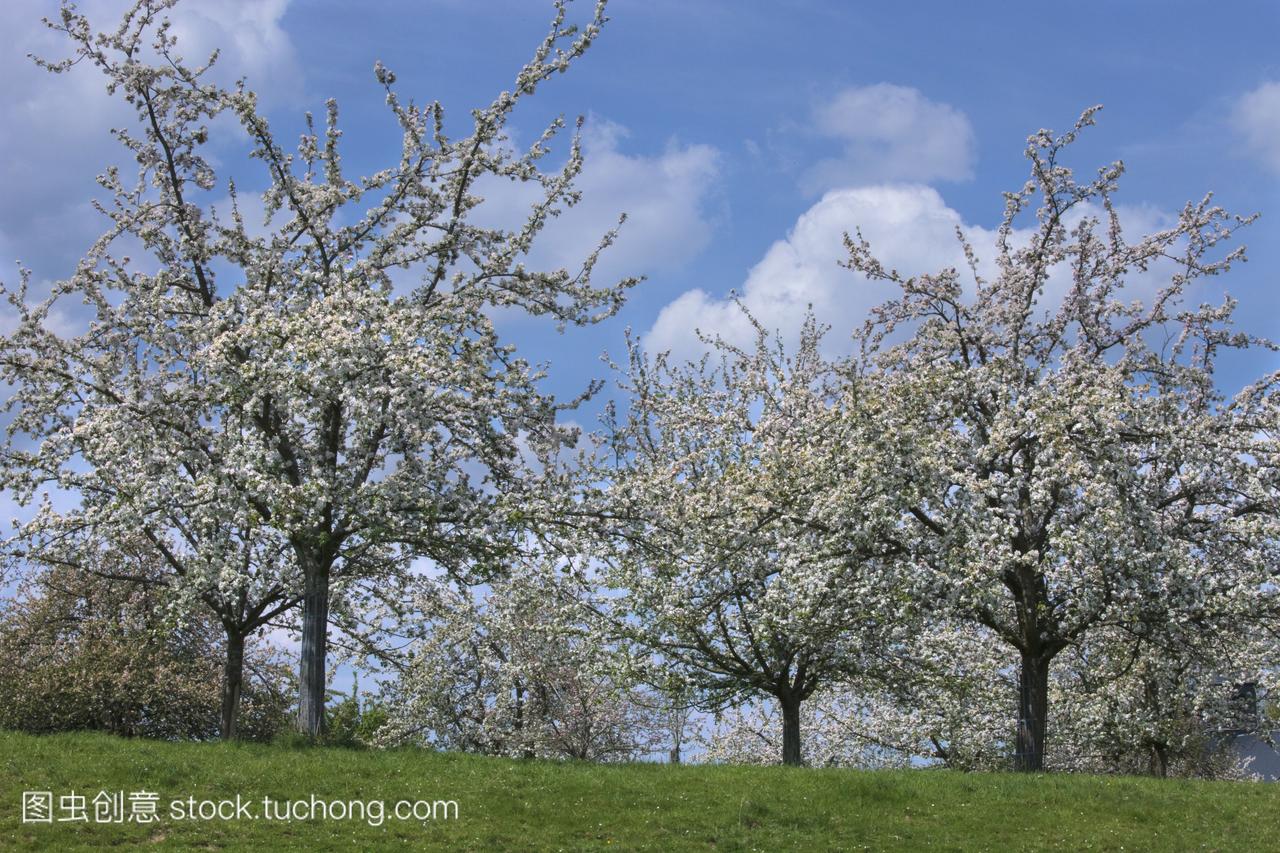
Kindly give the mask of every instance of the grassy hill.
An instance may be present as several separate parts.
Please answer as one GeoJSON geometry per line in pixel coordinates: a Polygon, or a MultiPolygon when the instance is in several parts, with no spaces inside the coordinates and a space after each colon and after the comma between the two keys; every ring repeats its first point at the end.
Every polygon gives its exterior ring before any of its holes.
{"type": "Polygon", "coordinates": [[[29,736],[0,732],[0,848],[66,850],[130,847],[221,850],[432,849],[467,850],[1257,850],[1280,849],[1280,785],[1096,777],[976,774],[650,765],[604,766],[506,760],[415,751],[384,752],[239,744],[176,744],[122,740],[100,735],[29,736]],[[135,802],[143,817],[155,802],[158,822],[97,823],[93,801],[100,791],[123,792],[123,816],[134,813],[130,793],[154,793],[135,802]],[[53,824],[22,823],[23,791],[50,791],[53,824]],[[242,807],[239,819],[184,819],[203,800],[232,802],[240,794],[242,807]],[[314,797],[319,801],[361,802],[349,816],[305,819],[314,797]],[[396,819],[391,810],[398,801],[422,801],[420,819],[396,819]],[[293,809],[298,820],[267,820],[262,811],[293,809]],[[73,796],[84,796],[86,822],[56,820],[78,814],[73,796]],[[369,801],[385,802],[381,826],[374,806],[369,801]]]}

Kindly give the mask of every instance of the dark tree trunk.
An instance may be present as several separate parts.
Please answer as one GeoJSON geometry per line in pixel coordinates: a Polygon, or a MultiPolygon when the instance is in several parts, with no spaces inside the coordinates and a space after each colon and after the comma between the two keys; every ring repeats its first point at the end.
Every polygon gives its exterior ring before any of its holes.
{"type": "Polygon", "coordinates": [[[1167,778],[1168,774],[1168,753],[1167,746],[1162,743],[1154,743],[1151,747],[1151,756],[1150,767],[1152,775],[1161,778],[1167,778]]]}
{"type": "Polygon", "coordinates": [[[242,633],[228,631],[227,635],[222,688],[220,731],[223,740],[234,740],[237,735],[237,725],[243,681],[245,637],[242,633]]]}
{"type": "Polygon", "coordinates": [[[782,711],[783,731],[782,761],[784,765],[797,766],[802,765],[800,721],[800,708],[801,700],[793,695],[778,696],[782,711]]]}
{"type": "Polygon", "coordinates": [[[1019,706],[1015,770],[1027,772],[1043,771],[1048,703],[1048,686],[1049,662],[1038,655],[1023,652],[1019,677],[1019,706]]]}
{"type": "Polygon", "coordinates": [[[523,744],[521,751],[522,758],[532,759],[535,753],[524,733],[526,704],[525,699],[525,690],[517,678],[514,686],[515,694],[515,712],[514,727],[518,738],[523,744]]]}
{"type": "Polygon", "coordinates": [[[325,704],[326,676],[327,618],[329,591],[329,565],[322,563],[314,562],[309,565],[304,564],[304,593],[302,605],[302,632],[299,675],[299,703],[297,725],[299,732],[314,738],[322,734],[325,704]]]}

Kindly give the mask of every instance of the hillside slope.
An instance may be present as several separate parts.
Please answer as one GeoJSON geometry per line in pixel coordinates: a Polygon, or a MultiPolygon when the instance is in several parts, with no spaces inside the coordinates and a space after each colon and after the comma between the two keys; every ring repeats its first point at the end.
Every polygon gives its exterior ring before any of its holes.
{"type": "Polygon", "coordinates": [[[658,765],[602,766],[507,760],[416,751],[385,752],[255,745],[181,744],[122,740],[100,735],[29,736],[0,732],[0,849],[78,850],[110,846],[210,850],[444,849],[455,850],[1265,850],[1280,843],[1280,786],[1072,776],[969,775],[932,771],[898,772],[658,765]],[[50,823],[23,823],[23,792],[48,792],[51,811],[40,813],[40,795],[27,803],[30,817],[47,814],[50,823]],[[419,804],[419,818],[394,816],[396,802],[419,804]],[[220,802],[225,819],[211,816],[220,802]]]}

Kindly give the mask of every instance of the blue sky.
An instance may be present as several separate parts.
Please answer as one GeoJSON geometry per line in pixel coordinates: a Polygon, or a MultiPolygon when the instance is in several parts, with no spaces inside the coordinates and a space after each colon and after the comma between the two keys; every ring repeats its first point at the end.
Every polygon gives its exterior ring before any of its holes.
{"type": "MultiPolygon", "coordinates": [[[[1209,189],[1232,212],[1264,214],[1244,235],[1252,261],[1196,295],[1215,300],[1224,288],[1239,299],[1245,328],[1280,338],[1280,203],[1280,3],[1082,2],[1070,5],[973,3],[854,4],[800,0],[615,0],[602,39],[569,74],[556,79],[516,115],[515,138],[528,141],[555,115],[587,115],[586,200],[545,242],[539,260],[572,264],[624,210],[632,217],[604,265],[607,274],[648,276],[615,322],[558,336],[542,325],[510,318],[505,331],[529,356],[552,362],[554,387],[566,395],[602,371],[601,351],[621,352],[622,328],[630,326],[652,347],[692,353],[694,326],[738,335],[741,324],[722,300],[737,289],[766,321],[787,330],[812,301],[840,340],[869,306],[888,294],[838,269],[841,233],[859,226],[903,271],[918,272],[955,263],[954,224],[981,236],[997,223],[1001,193],[1025,179],[1024,139],[1041,126],[1064,130],[1089,104],[1105,104],[1099,125],[1076,147],[1072,163],[1085,173],[1115,158],[1129,166],[1119,199],[1134,227],[1152,227],[1209,189]]],[[[349,168],[368,171],[386,164],[397,140],[370,72],[375,59],[397,71],[400,91],[421,101],[439,99],[459,122],[509,83],[545,29],[552,8],[539,0],[397,0],[361,4],[336,0],[184,0],[177,15],[192,56],[221,45],[224,74],[248,76],[286,139],[306,109],[322,114],[325,97],[336,96],[343,110],[349,168]]],[[[43,281],[64,277],[101,225],[88,207],[93,175],[117,155],[105,129],[127,115],[106,102],[91,68],[55,78],[32,67],[24,54],[58,52],[58,42],[37,24],[57,3],[19,0],[0,11],[5,32],[0,160],[8,190],[0,201],[0,255],[7,265],[20,258],[43,281]]],[[[1277,366],[1275,359],[1259,352],[1226,372],[1226,385],[1277,366]]],[[[119,12],[120,0],[87,0],[80,8],[106,27],[119,12]]],[[[504,192],[492,204],[513,210],[519,193],[504,192]]],[[[578,0],[572,14],[585,18],[591,6],[578,0]]],[[[229,173],[245,174],[232,158],[229,173]]]]}
{"type": "MultiPolygon", "coordinates": [[[[1280,339],[1280,130],[1280,3],[1082,2],[1073,4],[839,3],[810,0],[613,0],[606,32],[569,74],[554,79],[516,113],[515,141],[530,141],[555,115],[587,116],[584,202],[548,232],[534,260],[555,265],[577,263],[624,210],[631,217],[602,266],[607,276],[646,275],[618,318],[558,336],[547,323],[506,316],[502,330],[530,358],[551,363],[549,388],[566,398],[606,372],[600,353],[621,354],[627,326],[651,348],[696,353],[695,327],[740,338],[744,325],[725,296],[736,290],[768,325],[793,331],[810,302],[831,326],[834,348],[888,290],[840,270],[842,232],[861,227],[889,264],[912,273],[961,263],[953,229],[960,224],[982,249],[1001,212],[1001,191],[1018,187],[1026,177],[1024,138],[1039,127],[1066,129],[1086,106],[1103,103],[1100,122],[1074,149],[1072,162],[1083,175],[1116,158],[1129,167],[1118,199],[1133,230],[1150,230],[1209,189],[1229,211],[1263,214],[1243,235],[1251,261],[1192,294],[1216,302],[1225,290],[1240,300],[1240,325],[1252,332],[1280,339]]],[[[486,103],[510,82],[547,28],[552,4],[538,0],[183,0],[174,16],[190,58],[221,46],[223,77],[244,76],[262,96],[281,139],[294,136],[307,109],[321,115],[330,95],[341,104],[347,170],[369,172],[393,162],[399,141],[371,72],[375,59],[395,70],[403,96],[443,102],[457,132],[465,129],[469,108],[486,103]]],[[[6,83],[0,96],[0,257],[8,268],[19,259],[44,283],[66,276],[103,224],[89,206],[95,174],[120,156],[106,129],[130,119],[90,67],[55,77],[33,66],[26,53],[65,56],[62,42],[38,22],[58,9],[50,0],[12,0],[0,7],[0,71],[6,83]]],[[[1226,391],[1280,365],[1276,355],[1254,350],[1219,374],[1226,391]]],[[[255,186],[256,166],[244,167],[225,133],[214,148],[242,189],[255,186]]],[[[496,186],[485,214],[499,219],[519,213],[520,192],[496,186]]],[[[84,0],[80,8],[103,28],[117,20],[123,0],[84,0]]],[[[570,13],[585,20],[592,5],[576,0],[570,13]]],[[[591,426],[590,408],[576,418],[591,426]]]]}

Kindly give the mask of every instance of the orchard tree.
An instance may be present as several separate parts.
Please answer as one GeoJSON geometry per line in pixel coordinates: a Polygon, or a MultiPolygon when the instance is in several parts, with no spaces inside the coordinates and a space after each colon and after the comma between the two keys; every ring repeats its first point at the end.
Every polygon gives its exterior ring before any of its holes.
{"type": "MultiPolygon", "coordinates": [[[[804,763],[821,766],[878,767],[937,766],[967,771],[998,769],[1006,765],[1013,730],[1002,707],[1017,695],[997,644],[986,630],[976,626],[956,627],[932,612],[898,651],[892,668],[873,677],[835,679],[819,688],[802,709],[804,763]]],[[[702,760],[750,764],[777,764],[783,724],[777,709],[758,702],[748,702],[718,714],[703,738],[702,760]]]]}
{"type": "Polygon", "coordinates": [[[607,412],[599,457],[589,476],[604,486],[584,503],[583,514],[597,512],[597,552],[606,589],[598,605],[608,631],[656,654],[696,691],[704,710],[724,709],[753,698],[777,701],[781,723],[780,755],[784,764],[802,763],[801,707],[828,680],[878,669],[913,622],[911,598],[895,588],[900,553],[893,467],[881,465],[895,442],[877,420],[875,389],[851,379],[843,385],[819,350],[822,331],[810,317],[792,355],[752,317],[757,332],[753,351],[714,340],[712,353],[693,363],[675,364],[663,353],[650,358],[633,344],[623,386],[630,396],[626,417],[607,412]]]}
{"type": "Polygon", "coordinates": [[[921,533],[916,555],[928,570],[937,603],[955,618],[989,628],[1012,651],[1019,674],[1016,766],[1024,771],[1044,768],[1051,666],[1061,653],[1105,635],[1120,643],[1149,634],[1151,601],[1167,619],[1217,618],[1231,620],[1242,633],[1268,609],[1275,567],[1274,377],[1267,377],[1229,399],[1217,392],[1214,371],[1220,352],[1262,343],[1228,328],[1234,303],[1188,306],[1196,281],[1225,272],[1243,257],[1243,247],[1225,253],[1221,248],[1247,220],[1229,215],[1206,199],[1186,206],[1169,228],[1130,241],[1112,200],[1124,167],[1117,162],[1081,184],[1061,161],[1067,147],[1095,117],[1091,108],[1064,137],[1041,131],[1029,138],[1030,181],[1007,195],[990,279],[982,276],[975,250],[965,242],[976,290],[968,291],[954,268],[909,279],[883,267],[860,238],[846,238],[851,269],[899,285],[902,296],[875,310],[864,339],[882,367],[914,391],[897,395],[893,424],[913,445],[905,508],[921,533]],[[888,347],[888,336],[903,326],[913,334],[904,342],[888,347]],[[1033,228],[1018,230],[1025,213],[1034,216],[1033,228]]]}
{"type": "Polygon", "coordinates": [[[1215,626],[1204,621],[1174,618],[1140,642],[1130,636],[1118,640],[1101,631],[1089,643],[1067,650],[1051,684],[1051,694],[1060,703],[1059,723],[1050,734],[1056,750],[1053,766],[1088,772],[1148,773],[1155,776],[1240,777],[1249,774],[1232,742],[1242,734],[1268,740],[1272,723],[1262,711],[1277,696],[1277,650],[1274,639],[1263,632],[1250,635],[1249,626],[1215,626]],[[1182,635],[1175,638],[1164,635],[1164,631],[1182,635]]]}
{"type": "MultiPolygon", "coordinates": [[[[208,739],[219,734],[217,675],[226,653],[218,621],[203,611],[178,621],[172,614],[163,581],[168,572],[163,565],[111,547],[100,547],[87,565],[55,565],[26,574],[11,600],[0,605],[0,726],[37,733],[92,729],[123,735],[173,739],[208,739]]],[[[269,645],[250,639],[241,650],[240,659],[250,674],[242,683],[240,735],[252,739],[270,739],[287,723],[292,672],[269,645]]]]}
{"type": "Polygon", "coordinates": [[[539,164],[564,122],[557,119],[525,152],[512,151],[503,132],[514,108],[589,48],[606,20],[602,1],[584,28],[568,24],[565,3],[558,2],[552,28],[507,91],[473,113],[465,136],[449,137],[441,104],[404,101],[391,71],[377,63],[373,72],[404,142],[381,170],[357,179],[343,171],[337,103],[328,102],[323,130],[313,130],[310,114],[296,151],[286,151],[243,82],[229,89],[209,82],[208,68],[180,57],[164,15],[176,0],[139,0],[116,29],[98,34],[70,2],[49,26],[66,34],[75,51],[66,61],[41,63],[54,72],[93,65],[136,112],[136,124],[113,133],[139,164],[136,178],[110,168],[98,178],[111,200],[98,206],[110,227],[44,301],[30,300],[26,281],[3,292],[18,315],[18,327],[0,343],[0,377],[13,388],[2,481],[24,503],[51,483],[79,500],[69,511],[48,505],[18,533],[16,546],[36,553],[85,532],[109,541],[140,532],[171,565],[175,585],[234,592],[247,563],[287,600],[301,599],[298,729],[317,736],[324,714],[327,633],[332,587],[400,571],[416,556],[458,573],[493,568],[513,524],[502,493],[522,475],[516,438],[543,449],[559,443],[555,402],[537,391],[539,373],[500,341],[489,316],[493,308],[516,308],[566,324],[590,323],[618,310],[630,281],[602,288],[591,283],[592,268],[611,231],[578,270],[527,270],[524,261],[547,219],[578,199],[572,183],[583,164],[576,134],[562,169],[543,172],[539,164]],[[264,178],[265,234],[246,223],[239,202],[246,194],[204,154],[216,121],[233,118],[264,178]],[[531,182],[542,190],[521,228],[508,230],[475,225],[481,180],[531,182]],[[63,300],[84,301],[94,314],[86,332],[66,335],[47,321],[63,300]],[[230,206],[212,204],[219,187],[230,206]]]}
{"type": "Polygon", "coordinates": [[[824,702],[823,738],[832,754],[842,750],[854,754],[874,746],[882,755],[966,771],[999,769],[1006,766],[1014,731],[1005,708],[1016,699],[1016,684],[998,638],[982,625],[954,623],[940,608],[931,611],[899,655],[899,662],[891,676],[872,683],[865,679],[839,685],[824,702]]]}
{"type": "Polygon", "coordinates": [[[219,730],[224,740],[238,737],[246,663],[245,650],[250,638],[298,605],[297,578],[285,544],[271,528],[248,530],[211,518],[207,508],[182,502],[154,506],[154,517],[182,534],[178,544],[160,539],[152,528],[144,527],[139,534],[116,529],[114,542],[103,539],[101,530],[80,519],[60,518],[46,502],[28,526],[10,558],[23,570],[41,573],[74,570],[93,577],[98,583],[115,583],[132,588],[148,588],[148,598],[164,602],[169,619],[180,622],[213,620],[223,633],[219,730]]]}
{"type": "MultiPolygon", "coordinates": [[[[805,733],[802,745],[802,758],[805,765],[825,767],[854,767],[862,769],[903,768],[908,766],[909,754],[891,747],[886,748],[856,732],[857,722],[867,711],[855,694],[836,684],[820,689],[801,708],[801,724],[805,733]]],[[[772,765],[778,763],[783,736],[783,721],[775,703],[747,702],[716,715],[710,729],[701,738],[704,748],[699,757],[700,761],[712,763],[772,765]]]]}
{"type": "Polygon", "coordinates": [[[626,680],[616,664],[613,649],[590,630],[579,577],[554,566],[525,563],[484,590],[462,590],[434,578],[419,581],[413,617],[405,623],[412,640],[397,669],[397,678],[384,686],[390,720],[381,737],[384,743],[426,743],[439,748],[522,757],[564,758],[595,761],[637,760],[652,752],[664,734],[665,722],[655,710],[653,698],[626,680]]]}

